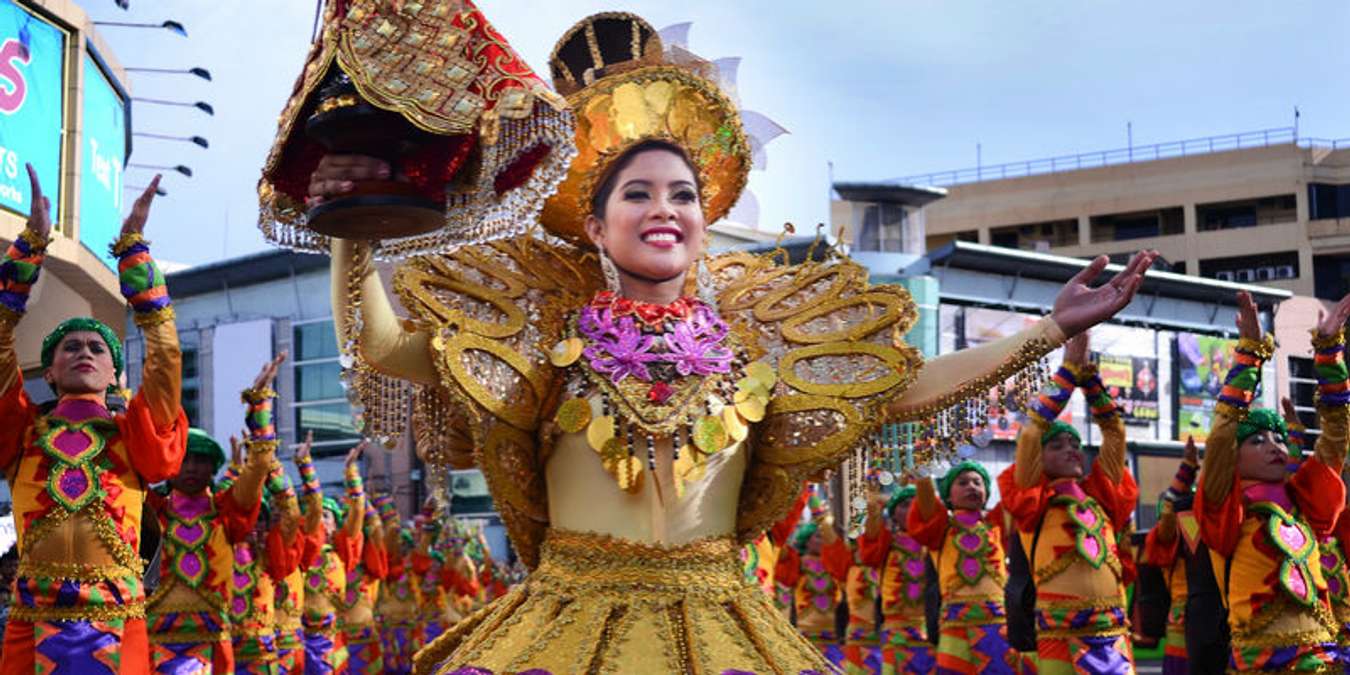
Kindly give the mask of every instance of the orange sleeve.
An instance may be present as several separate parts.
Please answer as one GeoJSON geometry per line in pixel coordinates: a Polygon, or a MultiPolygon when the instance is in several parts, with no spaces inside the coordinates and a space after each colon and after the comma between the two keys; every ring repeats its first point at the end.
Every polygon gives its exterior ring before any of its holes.
{"type": "Polygon", "coordinates": [[[5,424],[0,425],[0,468],[8,475],[11,469],[17,470],[17,462],[23,451],[25,435],[38,415],[38,409],[24,389],[22,375],[15,375],[12,384],[0,397],[0,419],[6,420],[5,424]]]}
{"type": "Polygon", "coordinates": [[[383,579],[388,577],[389,566],[383,543],[377,540],[367,541],[362,554],[362,560],[367,574],[376,579],[383,579]]]}
{"type": "Polygon", "coordinates": [[[997,478],[1003,507],[1012,518],[1017,529],[1025,533],[1034,532],[1049,504],[1051,493],[1044,478],[1030,487],[1020,487],[1015,477],[1016,465],[1014,464],[1005,469],[997,478]]]}
{"type": "Polygon", "coordinates": [[[1209,549],[1225,557],[1230,557],[1235,550],[1240,533],[1241,524],[1245,516],[1245,510],[1242,504],[1242,493],[1239,476],[1233,470],[1232,475],[1232,485],[1228,488],[1226,496],[1217,503],[1211,503],[1207,498],[1205,481],[1201,480],[1195,496],[1195,512],[1199,519],[1201,539],[1209,549]]]}
{"type": "Polygon", "coordinates": [[[933,509],[931,513],[925,518],[920,508],[911,507],[908,513],[906,525],[906,530],[915,540],[934,551],[941,548],[949,523],[949,513],[945,507],[940,506],[933,509]]]}
{"type": "Polygon", "coordinates": [[[350,574],[361,561],[364,537],[359,533],[352,535],[344,530],[339,531],[333,538],[332,545],[343,565],[345,571],[350,574]]]}
{"type": "Polygon", "coordinates": [[[795,587],[800,575],[800,555],[794,547],[788,546],[782,550],[775,565],[774,578],[776,584],[781,584],[790,588],[795,587]]]}
{"type": "Polygon", "coordinates": [[[785,517],[773,525],[769,532],[770,540],[776,548],[784,546],[796,528],[810,496],[809,488],[804,488],[785,517]]]}
{"type": "Polygon", "coordinates": [[[852,565],[852,554],[845,539],[837,536],[833,542],[823,545],[821,551],[821,561],[827,572],[841,583],[847,578],[848,572],[852,565]]]}
{"type": "Polygon", "coordinates": [[[147,482],[153,483],[169,479],[179,473],[186,450],[188,423],[182,408],[178,408],[176,420],[165,427],[156,424],[150,403],[142,389],[132,398],[125,413],[116,417],[120,435],[125,443],[132,468],[147,482]]]}
{"type": "Polygon", "coordinates": [[[1156,525],[1147,534],[1144,545],[1144,559],[1146,563],[1166,570],[1170,569],[1175,562],[1181,537],[1177,536],[1172,538],[1169,543],[1162,541],[1160,528],[1156,525]]]}
{"type": "Polygon", "coordinates": [[[385,579],[395,580],[402,576],[407,565],[405,556],[397,554],[392,555],[386,555],[387,566],[385,579]]]}
{"type": "Polygon", "coordinates": [[[419,552],[415,552],[412,556],[412,568],[414,573],[418,576],[424,576],[431,568],[434,560],[429,556],[419,552]]]}
{"type": "Polygon", "coordinates": [[[865,534],[856,540],[859,551],[859,558],[862,564],[872,568],[881,568],[890,549],[892,542],[892,536],[888,529],[882,527],[879,532],[878,536],[870,537],[865,534]]]}
{"type": "Polygon", "coordinates": [[[306,536],[296,536],[289,542],[281,531],[280,523],[268,529],[266,544],[267,562],[266,571],[275,581],[280,581],[293,572],[300,564],[302,555],[306,546],[306,536]]]}
{"type": "Polygon", "coordinates": [[[1314,456],[1302,463],[1289,481],[1288,486],[1289,493],[1318,537],[1329,535],[1333,530],[1341,513],[1344,509],[1346,490],[1337,470],[1324,463],[1319,456],[1314,456]]]}
{"type": "Polygon", "coordinates": [[[259,516],[261,501],[255,501],[247,508],[239,504],[239,500],[234,498],[235,488],[239,483],[235,483],[223,492],[214,495],[215,508],[220,519],[219,524],[223,526],[228,541],[232,544],[243,542],[254,527],[259,516]]]}
{"type": "Polygon", "coordinates": [[[1082,484],[1083,490],[1100,504],[1117,532],[1123,531],[1132,518],[1139,496],[1139,489],[1128,468],[1123,469],[1119,482],[1113,481],[1095,461],[1093,468],[1082,484]]]}
{"type": "Polygon", "coordinates": [[[317,532],[312,533],[306,532],[301,535],[302,542],[301,545],[301,565],[307,568],[315,565],[322,550],[322,534],[317,532]]]}

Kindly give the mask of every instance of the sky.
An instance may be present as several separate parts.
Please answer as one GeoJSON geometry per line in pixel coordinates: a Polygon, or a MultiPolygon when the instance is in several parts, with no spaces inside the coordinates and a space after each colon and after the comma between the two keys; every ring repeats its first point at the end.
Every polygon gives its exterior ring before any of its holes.
{"type": "MultiPolygon", "coordinates": [[[[834,3],[755,0],[612,1],[584,0],[481,0],[478,6],[524,58],[541,73],[556,39],[577,20],[596,11],[625,10],[640,14],[657,28],[693,21],[688,47],[705,58],[742,57],[736,91],[743,107],[765,114],[790,132],[769,144],[767,170],[751,175],[761,228],[776,232],[786,221],[805,228],[828,219],[829,180],[875,180],[975,166],[978,152],[984,165],[1124,147],[1129,123],[1135,145],[1291,126],[1298,106],[1301,137],[1350,138],[1350,89],[1344,86],[1350,53],[1340,41],[1350,21],[1350,4],[1340,0],[1265,2],[1253,0],[1086,2],[1039,0],[852,0],[834,3]]],[[[191,166],[195,177],[165,176],[168,195],[157,202],[148,230],[163,260],[196,265],[266,249],[257,227],[256,183],[282,108],[307,51],[315,8],[314,0],[130,0],[130,11],[119,10],[112,0],[80,0],[95,20],[183,22],[188,39],[160,30],[102,29],[123,66],[205,67],[214,75],[210,83],[186,76],[132,74],[133,96],[212,103],[217,115],[135,102],[132,117],[136,131],[208,137],[211,147],[136,138],[131,162],[191,166]]],[[[144,184],[149,172],[132,168],[126,183],[144,184]]]]}

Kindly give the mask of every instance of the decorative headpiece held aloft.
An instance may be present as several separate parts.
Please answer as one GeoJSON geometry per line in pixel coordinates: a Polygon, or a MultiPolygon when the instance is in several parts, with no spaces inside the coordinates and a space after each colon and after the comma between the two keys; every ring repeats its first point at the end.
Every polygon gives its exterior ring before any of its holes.
{"type": "Polygon", "coordinates": [[[545,203],[540,222],[549,233],[575,243],[590,246],[583,227],[594,195],[618,159],[630,149],[647,141],[664,141],[682,149],[697,170],[706,224],[726,217],[743,192],[755,158],[737,106],[716,83],[717,66],[679,47],[666,48],[660,35],[642,18],[627,13],[603,13],[589,16],[568,30],[556,45],[549,62],[557,91],[565,96],[575,117],[577,154],[556,193],[545,203]]]}

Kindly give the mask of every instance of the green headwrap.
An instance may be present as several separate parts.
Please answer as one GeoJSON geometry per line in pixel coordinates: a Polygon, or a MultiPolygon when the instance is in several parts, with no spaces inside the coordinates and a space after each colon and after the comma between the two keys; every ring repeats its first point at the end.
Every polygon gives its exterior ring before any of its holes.
{"type": "Polygon", "coordinates": [[[948,508],[952,508],[950,497],[950,489],[959,475],[969,471],[974,471],[982,477],[986,491],[986,503],[991,489],[991,479],[989,473],[980,463],[969,460],[965,460],[955,465],[943,476],[939,479],[938,484],[939,495],[948,508]]]}
{"type": "Polygon", "coordinates": [[[322,499],[322,509],[332,514],[336,523],[340,526],[344,520],[345,514],[345,508],[342,503],[330,496],[324,496],[322,499]]]}
{"type": "Polygon", "coordinates": [[[814,521],[809,521],[799,526],[794,534],[792,545],[799,551],[804,552],[812,536],[814,536],[820,525],[814,521]]]}
{"type": "Polygon", "coordinates": [[[41,364],[44,369],[52,365],[56,347],[67,334],[74,332],[96,332],[101,336],[107,345],[112,358],[115,369],[115,374],[119,379],[123,370],[123,358],[121,342],[115,332],[107,325],[95,319],[88,317],[75,317],[67,320],[58,325],[53,331],[44,338],[41,351],[41,364]]]}
{"type": "Polygon", "coordinates": [[[900,487],[894,490],[886,503],[884,512],[888,514],[892,513],[896,505],[900,502],[909,499],[913,499],[916,495],[917,490],[913,484],[900,487]]]}
{"type": "Polygon", "coordinates": [[[402,545],[411,549],[415,546],[414,538],[412,532],[406,528],[401,528],[399,532],[399,538],[402,545]]]}
{"type": "Polygon", "coordinates": [[[188,432],[186,453],[204,456],[212,460],[213,464],[213,473],[219,471],[226,461],[226,457],[223,449],[218,442],[202,429],[191,427],[188,432]]]}
{"type": "MultiPolygon", "coordinates": [[[[1274,410],[1262,408],[1252,408],[1247,414],[1244,420],[1238,423],[1236,434],[1238,444],[1242,443],[1251,436],[1262,431],[1271,431],[1278,435],[1282,442],[1288,443],[1288,431],[1287,424],[1283,417],[1274,410]]],[[[1297,456],[1297,449],[1290,448],[1291,455],[1297,456]]]]}
{"type": "Polygon", "coordinates": [[[1043,445],[1047,443],[1055,437],[1061,434],[1069,434],[1081,443],[1082,440],[1080,432],[1073,426],[1062,421],[1056,420],[1050,424],[1041,438],[1041,444],[1043,445]]]}

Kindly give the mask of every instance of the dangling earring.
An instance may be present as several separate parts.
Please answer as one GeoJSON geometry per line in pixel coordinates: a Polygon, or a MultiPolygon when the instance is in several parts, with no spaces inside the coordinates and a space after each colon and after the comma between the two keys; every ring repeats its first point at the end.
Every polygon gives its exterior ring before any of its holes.
{"type": "Polygon", "coordinates": [[[607,289],[608,290],[617,294],[620,292],[620,281],[618,268],[602,247],[598,246],[598,252],[600,265],[607,289]]]}
{"type": "Polygon", "coordinates": [[[699,299],[704,303],[711,307],[716,308],[716,290],[713,277],[707,263],[707,258],[706,254],[699,259],[697,266],[697,290],[699,299]]]}

